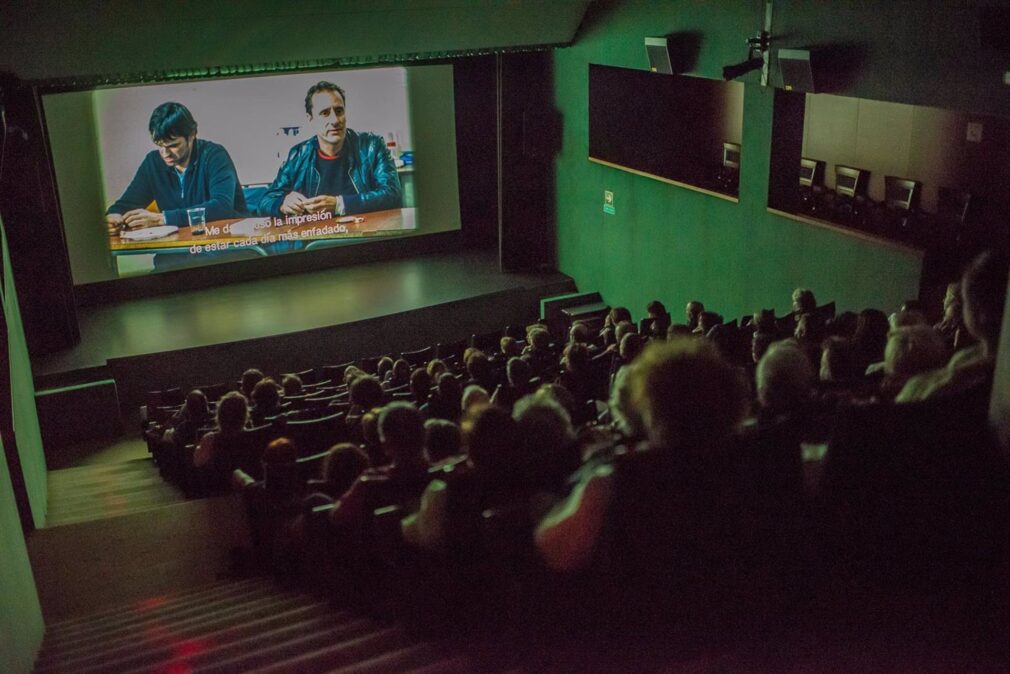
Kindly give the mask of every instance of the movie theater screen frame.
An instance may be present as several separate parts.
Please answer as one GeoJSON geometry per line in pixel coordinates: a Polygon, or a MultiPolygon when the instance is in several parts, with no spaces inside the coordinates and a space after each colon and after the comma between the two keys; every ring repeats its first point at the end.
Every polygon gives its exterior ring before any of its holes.
{"type": "Polygon", "coordinates": [[[458,230],[460,226],[452,65],[427,65],[300,73],[45,93],[42,100],[74,283],[80,285],[174,269],[316,249],[320,247],[458,230]],[[308,87],[320,81],[334,82],[346,91],[346,128],[380,135],[397,165],[402,194],[401,210],[350,214],[324,213],[297,219],[256,211],[254,202],[245,217],[209,222],[201,239],[185,223],[176,233],[150,240],[130,240],[108,233],[104,214],[128,186],[145,156],[156,148],[147,129],[152,110],[166,100],[186,104],[198,125],[197,138],[216,142],[227,150],[246,193],[256,198],[275,178],[290,149],[314,135],[303,105],[308,87]]]}

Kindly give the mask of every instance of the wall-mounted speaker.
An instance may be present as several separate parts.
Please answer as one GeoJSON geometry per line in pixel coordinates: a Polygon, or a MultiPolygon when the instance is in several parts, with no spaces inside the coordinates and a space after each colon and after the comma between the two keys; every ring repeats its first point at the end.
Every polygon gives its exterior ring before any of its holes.
{"type": "Polygon", "coordinates": [[[782,87],[787,91],[802,91],[812,93],[816,92],[812,60],[812,54],[811,50],[786,49],[779,49],[778,54],[779,69],[782,79],[782,87]]]}
{"type": "Polygon", "coordinates": [[[645,44],[651,71],[664,74],[674,74],[673,65],[671,61],[668,42],[668,38],[664,37],[645,37],[645,44]]]}
{"type": "Polygon", "coordinates": [[[979,27],[979,41],[982,48],[991,51],[1005,54],[1010,53],[1010,8],[989,6],[978,9],[979,27]]]}

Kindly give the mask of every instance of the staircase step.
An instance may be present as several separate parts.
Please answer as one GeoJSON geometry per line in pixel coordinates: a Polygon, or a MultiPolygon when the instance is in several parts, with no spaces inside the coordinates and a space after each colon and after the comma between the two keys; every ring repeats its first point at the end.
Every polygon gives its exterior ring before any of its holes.
{"type": "Polygon", "coordinates": [[[254,601],[214,608],[198,606],[188,615],[171,621],[151,620],[128,624],[113,633],[100,635],[86,641],[76,642],[70,648],[55,648],[47,651],[47,657],[37,662],[39,669],[46,668],[52,662],[73,663],[75,668],[91,667],[95,661],[112,661],[134,654],[139,650],[157,648],[203,632],[293,609],[303,605],[307,600],[300,596],[268,596],[254,601]]]}
{"type": "Polygon", "coordinates": [[[97,475],[90,478],[82,478],[70,480],[50,479],[49,486],[68,491],[71,496],[106,489],[113,490],[127,488],[137,485],[148,484],[158,484],[171,487],[160,478],[160,474],[155,466],[148,466],[143,469],[120,475],[97,475]]]}
{"type": "Polygon", "coordinates": [[[340,658],[349,663],[382,650],[401,647],[404,637],[403,632],[397,628],[378,628],[372,623],[351,632],[343,627],[336,627],[325,631],[302,635],[297,638],[274,644],[265,641],[260,647],[233,658],[198,667],[192,671],[202,674],[230,674],[234,672],[276,672],[286,674],[293,672],[321,671],[320,662],[326,662],[328,658],[340,658]]]}
{"type": "Polygon", "coordinates": [[[405,674],[451,674],[475,671],[474,661],[469,657],[464,655],[455,655],[443,658],[429,664],[407,670],[399,670],[405,672],[405,674]]]}
{"type": "Polygon", "coordinates": [[[74,639],[66,640],[53,644],[52,649],[60,651],[67,651],[77,649],[83,644],[100,640],[105,643],[114,641],[122,635],[136,632],[147,627],[158,626],[165,628],[211,613],[218,613],[222,614],[241,611],[250,606],[254,607],[264,602],[285,601],[287,597],[270,593],[248,591],[240,595],[230,595],[203,602],[193,602],[177,606],[171,611],[157,614],[137,613],[125,613],[121,621],[109,625],[103,629],[91,632],[74,639]]]}
{"type": "MultiPolygon", "coordinates": [[[[205,650],[192,654],[177,654],[163,661],[166,670],[188,671],[202,668],[207,669],[221,666],[226,661],[234,661],[263,646],[264,642],[279,644],[301,638],[309,634],[325,633],[327,638],[338,640],[350,639],[357,634],[364,634],[374,629],[374,623],[368,618],[358,618],[342,623],[338,629],[332,629],[333,621],[329,616],[323,614],[312,619],[294,623],[266,632],[259,632],[230,643],[221,642],[219,646],[204,645],[205,650]]],[[[123,674],[145,674],[151,671],[151,666],[144,666],[123,674]]],[[[205,641],[212,641],[215,637],[207,637],[205,641]]]]}
{"type": "Polygon", "coordinates": [[[436,672],[468,672],[473,670],[468,661],[464,658],[446,659],[443,649],[433,644],[421,643],[374,657],[336,670],[330,670],[328,674],[384,674],[388,672],[404,672],[419,667],[425,669],[437,665],[451,665],[456,668],[432,670],[436,672]]]}
{"type": "Polygon", "coordinates": [[[155,597],[102,611],[88,616],[55,623],[47,627],[46,636],[46,645],[58,642],[68,638],[75,638],[100,631],[115,623],[128,622],[131,618],[123,612],[142,611],[151,616],[159,616],[164,615],[179,607],[184,607],[196,602],[211,602],[227,596],[239,596],[252,592],[261,592],[270,585],[261,578],[251,578],[245,580],[226,583],[216,583],[162,597],[155,597]]]}
{"type": "Polygon", "coordinates": [[[302,634],[323,631],[332,633],[336,625],[348,633],[372,628],[367,620],[356,619],[346,614],[333,614],[325,603],[301,606],[264,615],[262,611],[242,617],[234,616],[216,624],[212,621],[181,631],[168,630],[150,642],[121,647],[88,660],[75,660],[62,663],[62,667],[70,667],[73,671],[104,672],[139,672],[162,671],[174,667],[189,672],[197,661],[207,663],[230,658],[261,645],[265,640],[272,641],[290,639],[302,634]]]}

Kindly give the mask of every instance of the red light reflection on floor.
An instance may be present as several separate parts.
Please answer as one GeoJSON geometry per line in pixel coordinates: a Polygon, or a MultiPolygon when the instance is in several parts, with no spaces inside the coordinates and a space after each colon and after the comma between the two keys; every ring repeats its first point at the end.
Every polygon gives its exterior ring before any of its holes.
{"type": "Polygon", "coordinates": [[[200,639],[188,639],[179,642],[173,646],[172,655],[168,664],[161,670],[161,674],[190,674],[194,671],[192,666],[188,661],[189,659],[197,656],[206,651],[210,648],[210,644],[206,640],[200,639]]]}
{"type": "Polygon", "coordinates": [[[208,649],[208,645],[206,641],[201,639],[190,639],[181,642],[175,646],[173,654],[173,659],[183,659],[193,657],[202,653],[208,649]]]}
{"type": "Polygon", "coordinates": [[[170,597],[163,595],[141,600],[137,602],[136,606],[138,610],[144,611],[153,610],[167,603],[170,597]]]}

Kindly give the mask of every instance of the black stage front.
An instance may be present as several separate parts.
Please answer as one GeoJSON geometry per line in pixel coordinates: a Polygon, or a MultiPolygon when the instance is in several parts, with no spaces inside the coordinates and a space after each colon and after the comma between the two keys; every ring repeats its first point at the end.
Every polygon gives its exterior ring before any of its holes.
{"type": "Polygon", "coordinates": [[[122,302],[112,305],[83,307],[78,310],[81,340],[77,347],[35,359],[33,364],[37,390],[115,379],[123,409],[138,403],[143,390],[234,380],[245,367],[256,366],[271,374],[348,361],[363,356],[398,352],[536,320],[540,298],[574,291],[573,280],[559,273],[502,273],[493,253],[470,251],[356,265],[122,302]]]}

